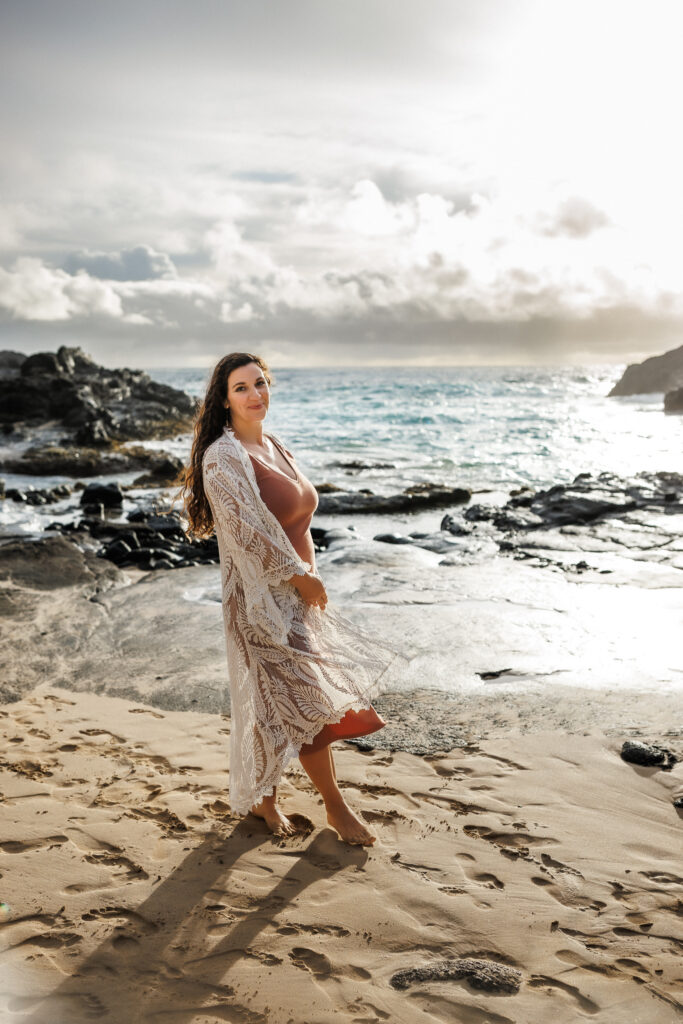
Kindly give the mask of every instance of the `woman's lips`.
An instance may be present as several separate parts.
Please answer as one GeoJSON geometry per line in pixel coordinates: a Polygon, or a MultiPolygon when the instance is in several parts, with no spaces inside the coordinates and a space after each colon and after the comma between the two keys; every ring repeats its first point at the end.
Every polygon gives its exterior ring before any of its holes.
{"type": "Polygon", "coordinates": [[[260,404],[255,406],[248,407],[251,409],[259,409],[263,407],[263,403],[260,404]]]}

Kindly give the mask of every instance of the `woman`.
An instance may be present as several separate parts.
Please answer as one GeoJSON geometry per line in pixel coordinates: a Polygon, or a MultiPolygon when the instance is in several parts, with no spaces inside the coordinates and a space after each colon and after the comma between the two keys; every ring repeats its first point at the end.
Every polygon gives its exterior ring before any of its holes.
{"type": "Polygon", "coordinates": [[[215,529],[220,554],[223,609],[230,685],[231,709],[230,802],[234,812],[257,814],[278,835],[292,835],[297,829],[277,805],[277,784],[289,760],[296,755],[323,798],[329,823],[348,844],[371,845],[377,838],[350,809],[338,787],[330,743],[335,739],[372,733],[385,725],[367,698],[399,652],[359,629],[329,604],[324,585],[315,570],[315,554],[309,526],[318,502],[317,492],[278,437],[262,431],[270,400],[271,375],[262,358],[246,353],[233,353],[222,358],[214,370],[196,421],[192,454],[182,490],[192,535],[207,536],[215,529]]]}

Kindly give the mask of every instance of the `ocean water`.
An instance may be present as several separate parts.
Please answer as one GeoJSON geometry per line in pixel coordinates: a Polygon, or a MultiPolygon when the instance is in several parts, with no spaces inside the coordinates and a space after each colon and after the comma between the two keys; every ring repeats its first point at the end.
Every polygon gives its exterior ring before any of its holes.
{"type": "MultiPolygon", "coordinates": [[[[326,480],[341,486],[366,487],[384,495],[421,481],[441,482],[478,489],[500,490],[522,485],[541,487],[569,481],[580,472],[611,471],[624,476],[639,470],[683,471],[683,416],[664,415],[662,393],[613,399],[605,397],[624,369],[612,366],[549,367],[298,369],[276,370],[266,425],[282,436],[315,484],[326,480]],[[336,464],[353,460],[391,465],[354,471],[336,464]]],[[[204,395],[208,371],[155,370],[153,376],[195,395],[204,395]]],[[[177,454],[187,457],[189,441],[177,443],[177,454]]]]}
{"type": "MultiPolygon", "coordinates": [[[[579,473],[609,471],[625,476],[641,470],[683,471],[683,416],[664,415],[661,393],[609,399],[607,393],[622,373],[622,365],[583,367],[310,368],[273,370],[274,381],[265,429],[278,433],[294,453],[302,469],[315,485],[328,482],[350,489],[368,488],[379,494],[390,494],[418,482],[432,482],[497,493],[481,500],[504,500],[508,490],[524,485],[539,488],[570,481],[579,473]],[[352,461],[363,463],[359,470],[343,465],[352,461]]],[[[71,501],[39,509],[3,501],[0,513],[0,530],[30,532],[42,529],[50,520],[74,518],[66,510],[71,501]]],[[[153,369],[150,376],[197,396],[204,395],[210,369],[153,369]]],[[[148,447],[166,449],[187,461],[191,442],[190,434],[161,441],[145,442],[148,447]]],[[[67,478],[42,478],[3,474],[8,486],[47,486],[67,478]]],[[[135,473],[99,478],[131,483],[135,473]]]]}

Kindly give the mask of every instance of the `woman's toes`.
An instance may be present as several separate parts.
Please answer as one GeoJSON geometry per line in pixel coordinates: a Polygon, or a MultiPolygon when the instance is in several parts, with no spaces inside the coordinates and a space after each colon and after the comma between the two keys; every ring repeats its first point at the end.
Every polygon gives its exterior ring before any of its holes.
{"type": "Polygon", "coordinates": [[[328,822],[338,833],[341,840],[353,845],[370,845],[375,842],[376,836],[367,829],[351,810],[348,806],[328,812],[328,822]]]}

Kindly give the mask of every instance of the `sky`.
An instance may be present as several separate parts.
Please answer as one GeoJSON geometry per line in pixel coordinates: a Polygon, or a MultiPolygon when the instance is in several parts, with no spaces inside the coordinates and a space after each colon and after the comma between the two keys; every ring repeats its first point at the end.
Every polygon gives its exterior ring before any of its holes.
{"type": "Polygon", "coordinates": [[[683,344],[681,268],[683,149],[678,138],[683,75],[679,51],[683,12],[677,0],[164,0],[2,0],[0,7],[0,347],[29,353],[77,344],[105,366],[209,366],[228,351],[251,351],[280,366],[444,365],[624,363],[683,344]]]}

